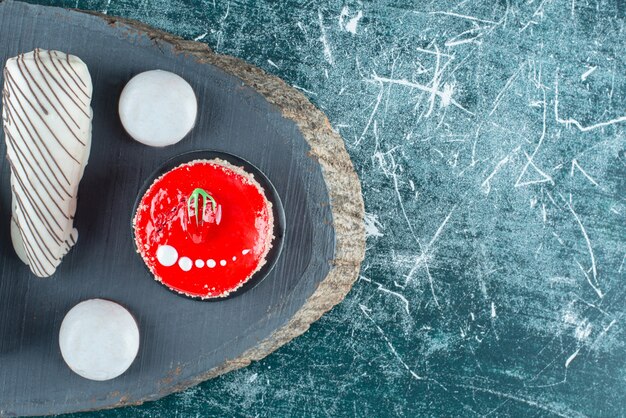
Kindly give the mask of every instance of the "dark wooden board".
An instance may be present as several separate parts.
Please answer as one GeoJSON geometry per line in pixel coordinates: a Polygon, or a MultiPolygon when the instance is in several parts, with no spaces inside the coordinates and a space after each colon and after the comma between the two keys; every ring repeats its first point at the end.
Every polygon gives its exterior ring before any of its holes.
{"type": "MultiPolygon", "coordinates": [[[[345,297],[355,278],[364,253],[363,208],[360,187],[342,143],[323,116],[302,95],[279,80],[234,58],[215,55],[202,45],[183,41],[132,22],[9,1],[0,4],[0,61],[37,47],[62,50],[79,56],[88,64],[94,84],[93,142],[90,160],[80,187],[76,224],[80,234],[78,243],[51,279],[36,279],[14,254],[9,237],[10,198],[8,164],[2,158],[0,175],[0,244],[0,416],[49,414],[112,407],[155,399],[261,358],[307,329],[313,321],[345,297]],[[179,153],[208,148],[240,156],[258,167],[273,183],[283,203],[287,225],[282,255],[267,278],[253,289],[233,299],[207,304],[174,295],[151,278],[133,247],[129,226],[133,205],[143,182],[156,168],[179,153]],[[96,297],[111,299],[127,307],[138,319],[141,335],[140,353],[127,373],[109,382],[89,382],[70,371],[62,360],[57,341],[60,324],[67,311],[79,301],[96,297]],[[189,137],[177,145],[163,149],[150,148],[130,140],[124,132],[117,117],[117,101],[124,84],[137,72],[157,68],[172,71],[184,77],[195,88],[199,104],[199,121],[189,137]]],[[[0,155],[6,153],[2,140],[0,155]]]]}

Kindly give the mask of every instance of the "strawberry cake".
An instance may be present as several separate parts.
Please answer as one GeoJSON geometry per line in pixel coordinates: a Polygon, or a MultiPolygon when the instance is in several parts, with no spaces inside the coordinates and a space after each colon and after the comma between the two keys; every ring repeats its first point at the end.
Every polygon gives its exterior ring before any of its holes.
{"type": "Polygon", "coordinates": [[[134,236],[137,250],[156,279],[174,291],[192,297],[205,299],[226,297],[250,280],[264,265],[274,238],[274,220],[272,205],[258,181],[242,168],[217,158],[209,160],[196,160],[179,165],[156,179],[141,198],[133,220],[134,236]]]}

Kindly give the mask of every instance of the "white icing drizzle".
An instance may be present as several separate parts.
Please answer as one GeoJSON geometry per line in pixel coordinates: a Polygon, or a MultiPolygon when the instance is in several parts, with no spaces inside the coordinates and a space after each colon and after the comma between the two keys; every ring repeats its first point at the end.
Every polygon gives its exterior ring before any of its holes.
{"type": "Polygon", "coordinates": [[[3,108],[2,113],[8,159],[11,167],[12,211],[12,240],[17,253],[28,264],[35,275],[45,277],[52,275],[69,249],[76,243],[78,232],[73,226],[78,186],[88,160],[91,144],[91,127],[92,111],[90,107],[92,85],[87,67],[79,58],[62,52],[37,49],[8,60],[4,69],[3,108]]]}
{"type": "Polygon", "coordinates": [[[192,269],[193,264],[190,258],[186,257],[182,257],[178,260],[178,264],[180,268],[184,271],[188,271],[192,269]]]}
{"type": "Polygon", "coordinates": [[[178,260],[178,254],[177,250],[173,247],[168,245],[163,245],[158,247],[156,254],[157,259],[161,265],[168,267],[174,265],[178,260]]]}
{"type": "MultiPolygon", "coordinates": [[[[202,259],[196,259],[194,263],[189,257],[179,257],[178,251],[173,246],[167,245],[162,245],[157,248],[156,257],[157,261],[162,265],[166,267],[170,267],[176,264],[184,271],[190,271],[193,267],[200,268],[206,267],[211,268],[215,268],[218,263],[213,259],[208,259],[206,262],[202,259]]],[[[219,265],[223,267],[227,265],[227,261],[223,259],[219,261],[219,265]]],[[[231,258],[233,262],[237,260],[236,255],[231,258]]],[[[249,251],[248,249],[243,251],[249,251]]]]}

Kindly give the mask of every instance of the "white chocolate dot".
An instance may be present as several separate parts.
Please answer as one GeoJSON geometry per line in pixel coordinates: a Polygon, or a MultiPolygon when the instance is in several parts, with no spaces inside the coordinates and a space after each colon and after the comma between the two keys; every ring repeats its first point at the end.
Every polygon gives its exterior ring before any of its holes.
{"type": "Polygon", "coordinates": [[[195,266],[198,268],[200,268],[204,267],[204,263],[205,264],[203,260],[199,259],[198,258],[195,262],[195,266]]]}
{"type": "Polygon", "coordinates": [[[208,260],[207,261],[207,265],[209,268],[213,268],[217,265],[216,264],[215,260],[211,259],[210,259],[208,260]]]}
{"type": "Polygon", "coordinates": [[[245,255],[249,253],[251,251],[248,249],[244,249],[242,252],[243,255],[245,255]]]}
{"type": "Polygon", "coordinates": [[[227,264],[226,260],[221,260],[220,263],[221,266],[225,266],[227,264]]]}
{"type": "Polygon", "coordinates": [[[158,247],[156,254],[157,259],[160,264],[167,267],[172,266],[176,263],[178,259],[178,255],[177,251],[174,247],[167,245],[163,245],[158,247]]]}
{"type": "Polygon", "coordinates": [[[184,271],[188,271],[192,269],[193,264],[191,259],[187,257],[181,257],[178,262],[179,267],[184,271]]]}
{"type": "Polygon", "coordinates": [[[236,261],[237,259],[236,255],[235,257],[234,255],[232,258],[232,261],[236,261]]]}
{"type": "Polygon", "coordinates": [[[138,352],[140,341],[138,326],[132,315],[123,307],[116,303],[107,300],[97,299],[91,299],[80,303],[72,308],[66,315],[62,322],[59,334],[59,344],[62,356],[69,367],[76,373],[85,378],[100,381],[112,379],[124,373],[133,362],[138,352]]]}

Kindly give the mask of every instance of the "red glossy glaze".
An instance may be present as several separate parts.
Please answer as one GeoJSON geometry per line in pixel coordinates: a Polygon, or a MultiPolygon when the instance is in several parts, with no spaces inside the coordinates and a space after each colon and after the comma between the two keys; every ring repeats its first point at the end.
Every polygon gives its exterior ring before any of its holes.
{"type": "Polygon", "coordinates": [[[135,240],[140,253],[148,267],[157,279],[172,289],[190,296],[206,298],[225,296],[242,285],[263,265],[273,237],[273,218],[271,206],[258,183],[242,169],[220,160],[198,160],[177,167],[157,179],[143,196],[134,218],[135,240]],[[166,245],[173,247],[177,253],[177,262],[170,266],[162,265],[157,256],[158,247],[166,245]],[[191,204],[191,211],[188,210],[188,198],[196,188],[201,188],[215,199],[216,207],[208,200],[203,212],[203,198],[198,195],[198,217],[195,216],[195,199],[191,204]],[[187,271],[181,267],[181,257],[188,257],[194,265],[187,271]],[[202,260],[203,267],[195,266],[196,260],[202,260]],[[217,264],[211,268],[211,259],[217,264]]]}

